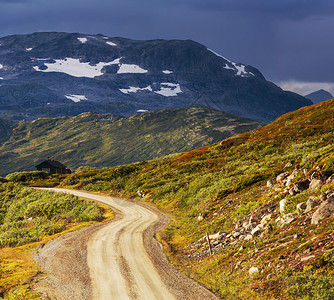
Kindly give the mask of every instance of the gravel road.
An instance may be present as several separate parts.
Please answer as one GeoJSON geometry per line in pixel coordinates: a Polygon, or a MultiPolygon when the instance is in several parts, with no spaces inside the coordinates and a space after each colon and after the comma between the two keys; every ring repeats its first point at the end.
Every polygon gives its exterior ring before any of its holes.
{"type": "Polygon", "coordinates": [[[155,238],[155,234],[163,228],[169,221],[169,217],[149,205],[112,197],[80,191],[60,189],[53,189],[54,191],[71,193],[79,197],[101,202],[110,205],[116,213],[116,218],[106,224],[97,224],[63,236],[39,248],[37,252],[36,260],[47,273],[46,279],[41,281],[36,285],[36,289],[44,294],[45,299],[123,299],[209,299],[219,299],[216,296],[202,286],[175,269],[165,256],[160,245],[155,238]]]}

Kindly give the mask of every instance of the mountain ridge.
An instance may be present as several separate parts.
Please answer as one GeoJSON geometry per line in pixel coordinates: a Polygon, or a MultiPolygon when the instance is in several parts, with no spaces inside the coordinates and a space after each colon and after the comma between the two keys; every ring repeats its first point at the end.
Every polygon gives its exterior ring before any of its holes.
{"type": "Polygon", "coordinates": [[[310,101],[294,93],[282,91],[279,87],[265,80],[264,76],[254,67],[231,61],[200,44],[191,40],[153,40],[143,41],[109,37],[102,35],[59,33],[44,32],[25,35],[16,35],[0,38],[0,93],[0,112],[14,115],[13,118],[24,120],[65,115],[76,115],[83,112],[92,111],[130,116],[140,110],[156,110],[173,107],[206,107],[253,119],[268,124],[281,114],[312,103],[310,101]],[[23,95],[28,87],[30,92],[28,98],[23,95]]]}
{"type": "Polygon", "coordinates": [[[126,118],[111,114],[99,114],[91,112],[81,114],[74,117],[43,118],[32,121],[22,121],[13,131],[10,137],[0,144],[0,174],[4,175],[16,171],[27,171],[34,170],[34,166],[39,162],[47,157],[55,157],[73,170],[81,166],[88,165],[92,167],[108,167],[143,160],[147,160],[177,152],[182,152],[206,145],[236,134],[254,129],[263,124],[251,120],[231,115],[226,113],[205,108],[180,108],[140,113],[126,118]]]}
{"type": "Polygon", "coordinates": [[[305,95],[305,98],[310,99],[313,103],[317,103],[325,101],[333,98],[333,95],[327,91],[322,89],[319,90],[314,92],[313,92],[309,94],[305,95]]]}

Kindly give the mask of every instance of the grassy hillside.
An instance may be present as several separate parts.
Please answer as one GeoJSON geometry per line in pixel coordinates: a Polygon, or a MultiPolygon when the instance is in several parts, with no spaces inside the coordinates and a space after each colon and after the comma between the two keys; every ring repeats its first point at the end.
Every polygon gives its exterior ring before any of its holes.
{"type": "Polygon", "coordinates": [[[8,138],[11,134],[12,130],[14,126],[14,124],[8,120],[3,118],[0,118],[0,143],[8,138]]]}
{"type": "Polygon", "coordinates": [[[72,195],[43,191],[38,191],[31,188],[24,187],[17,183],[9,182],[4,182],[0,184],[0,298],[5,297],[5,299],[39,299],[35,294],[30,291],[30,285],[33,284],[35,277],[42,273],[34,261],[35,252],[35,248],[39,245],[62,232],[67,232],[92,223],[92,221],[101,221],[111,216],[110,210],[98,205],[94,202],[90,201],[83,201],[72,195]]]}
{"type": "Polygon", "coordinates": [[[150,159],[176,152],[186,151],[216,142],[227,137],[259,127],[261,124],[251,120],[233,116],[222,112],[199,108],[192,108],[188,109],[169,109],[160,111],[138,114],[131,117],[122,119],[116,115],[107,114],[85,113],[75,117],[47,118],[40,119],[30,122],[21,122],[10,137],[0,148],[0,175],[18,171],[27,171],[34,170],[34,166],[47,157],[55,156],[60,161],[72,169],[85,165],[97,167],[107,167],[144,160],[150,159]]]}
{"type": "Polygon", "coordinates": [[[61,185],[93,191],[108,191],[115,195],[123,193],[131,197],[154,204],[162,210],[173,215],[174,221],[161,233],[160,237],[171,260],[188,275],[201,282],[226,299],[334,299],[334,222],[334,175],[334,99],[281,116],[270,125],[227,139],[221,142],[185,153],[171,155],[158,159],[107,169],[82,171],[67,177],[61,185]],[[207,242],[204,237],[207,232],[210,236],[213,255],[209,253],[207,242]]]}

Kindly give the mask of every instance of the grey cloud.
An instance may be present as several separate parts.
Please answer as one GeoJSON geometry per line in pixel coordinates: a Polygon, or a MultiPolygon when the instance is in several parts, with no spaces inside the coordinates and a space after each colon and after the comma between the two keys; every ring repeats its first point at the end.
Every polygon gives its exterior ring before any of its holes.
{"type": "Polygon", "coordinates": [[[0,0],[1,17],[0,22],[0,36],[39,31],[58,31],[106,34],[110,36],[121,36],[136,39],[152,39],[156,38],[177,39],[192,39],[201,43],[230,59],[257,67],[270,80],[280,81],[291,78],[306,81],[333,80],[334,72],[330,66],[332,59],[331,51],[334,47],[330,29],[334,27],[334,0],[167,0],[67,0],[50,1],[46,0],[0,0]]]}
{"type": "MultiPolygon", "coordinates": [[[[251,14],[266,14],[282,18],[295,19],[305,18],[316,15],[325,15],[334,13],[334,2],[329,0],[320,0],[316,1],[312,0],[282,0],[278,1],[274,0],[273,1],[267,0],[208,0],[204,1],[200,0],[186,0],[181,3],[186,3],[189,8],[205,11],[214,11],[238,13],[251,14]]],[[[172,0],[177,6],[178,0],[172,0]]]]}

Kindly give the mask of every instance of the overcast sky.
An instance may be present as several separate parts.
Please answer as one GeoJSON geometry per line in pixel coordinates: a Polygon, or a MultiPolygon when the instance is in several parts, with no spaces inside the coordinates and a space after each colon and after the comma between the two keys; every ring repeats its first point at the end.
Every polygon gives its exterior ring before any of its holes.
{"type": "Polygon", "coordinates": [[[88,33],[101,33],[111,37],[118,36],[135,39],[191,39],[199,42],[231,60],[254,66],[260,70],[267,79],[288,89],[304,94],[323,88],[334,94],[334,62],[333,58],[334,40],[333,36],[334,20],[334,0],[328,0],[65,0],[0,0],[0,36],[29,33],[40,31],[58,31],[88,33]]]}

